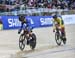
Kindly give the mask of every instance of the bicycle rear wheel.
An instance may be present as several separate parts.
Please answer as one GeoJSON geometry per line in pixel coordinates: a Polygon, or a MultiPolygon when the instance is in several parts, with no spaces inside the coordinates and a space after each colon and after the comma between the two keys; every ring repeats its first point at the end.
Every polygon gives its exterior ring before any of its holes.
{"type": "Polygon", "coordinates": [[[66,38],[63,38],[63,44],[66,44],[66,38]]]}
{"type": "Polygon", "coordinates": [[[30,40],[30,48],[33,50],[36,46],[36,35],[33,33],[31,37],[33,38],[30,40]]]}

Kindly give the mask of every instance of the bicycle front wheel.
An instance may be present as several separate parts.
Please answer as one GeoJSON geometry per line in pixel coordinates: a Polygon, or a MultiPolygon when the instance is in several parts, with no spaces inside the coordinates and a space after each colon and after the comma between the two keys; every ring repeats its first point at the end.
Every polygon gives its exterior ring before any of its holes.
{"type": "Polygon", "coordinates": [[[19,38],[19,47],[21,51],[23,51],[25,47],[25,37],[21,34],[19,38]]]}
{"type": "Polygon", "coordinates": [[[60,34],[56,32],[55,35],[55,40],[58,46],[59,45],[60,47],[61,43],[61,39],[60,34]]]}

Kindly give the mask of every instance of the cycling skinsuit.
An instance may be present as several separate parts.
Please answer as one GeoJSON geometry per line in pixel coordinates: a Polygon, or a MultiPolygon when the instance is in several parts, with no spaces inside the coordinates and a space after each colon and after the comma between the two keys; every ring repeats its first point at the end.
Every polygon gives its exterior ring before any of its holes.
{"type": "Polygon", "coordinates": [[[61,28],[64,28],[64,23],[62,19],[60,18],[56,18],[56,20],[53,20],[53,26],[54,30],[56,26],[55,25],[56,22],[61,28]]]}
{"type": "Polygon", "coordinates": [[[19,31],[27,29],[29,32],[31,31],[32,27],[30,23],[30,20],[27,20],[27,18],[25,23],[23,22],[21,23],[21,27],[19,31]]]}

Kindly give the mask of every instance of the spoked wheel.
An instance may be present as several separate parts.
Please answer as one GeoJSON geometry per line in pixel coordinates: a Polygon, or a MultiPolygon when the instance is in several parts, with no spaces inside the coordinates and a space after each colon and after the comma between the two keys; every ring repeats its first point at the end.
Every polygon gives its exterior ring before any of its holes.
{"type": "Polygon", "coordinates": [[[22,35],[20,35],[19,42],[19,46],[20,50],[22,50],[23,51],[25,47],[25,37],[22,35]]]}
{"type": "Polygon", "coordinates": [[[33,51],[36,46],[36,35],[33,33],[31,37],[33,38],[30,40],[30,47],[33,51]]]}
{"type": "Polygon", "coordinates": [[[61,46],[59,45],[61,45],[61,40],[62,42],[61,38],[60,33],[55,32],[57,33],[55,33],[55,38],[57,45],[61,46]]]}

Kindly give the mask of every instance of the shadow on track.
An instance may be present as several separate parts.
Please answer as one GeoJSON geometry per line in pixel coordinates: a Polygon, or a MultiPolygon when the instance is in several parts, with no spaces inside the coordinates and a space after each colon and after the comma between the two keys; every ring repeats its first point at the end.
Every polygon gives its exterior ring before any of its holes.
{"type": "MultiPolygon", "coordinates": [[[[59,47],[60,46],[54,45],[56,46],[52,46],[48,45],[49,46],[44,46],[37,48],[33,50],[30,50],[18,51],[15,56],[17,57],[15,58],[23,58],[23,56],[24,55],[28,55],[34,53],[34,54],[40,52],[50,49],[51,49],[59,47]]],[[[28,58],[26,57],[24,57],[24,58],[28,58]]]]}

